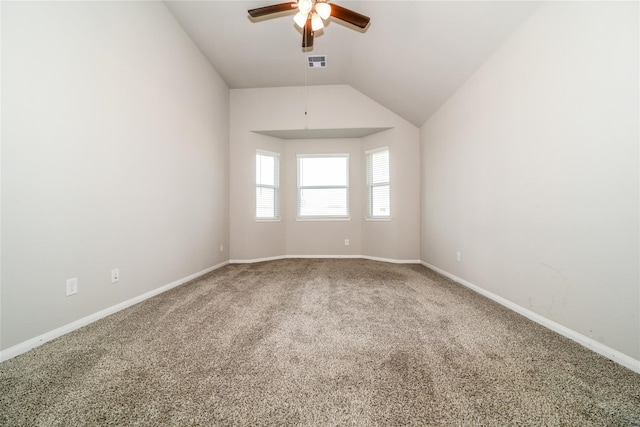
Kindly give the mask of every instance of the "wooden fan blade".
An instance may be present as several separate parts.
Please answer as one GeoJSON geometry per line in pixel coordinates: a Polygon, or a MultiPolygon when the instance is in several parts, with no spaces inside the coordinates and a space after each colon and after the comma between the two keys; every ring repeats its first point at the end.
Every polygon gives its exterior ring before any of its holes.
{"type": "Polygon", "coordinates": [[[287,3],[276,4],[272,5],[248,10],[249,15],[254,18],[276,13],[290,11],[298,8],[297,2],[289,2],[287,3]]]}
{"type": "Polygon", "coordinates": [[[331,3],[331,16],[346,22],[363,29],[369,24],[370,18],[366,16],[340,6],[334,3],[331,3]]]}
{"type": "Polygon", "coordinates": [[[312,27],[311,18],[309,17],[306,22],[303,30],[303,34],[302,47],[304,48],[313,47],[314,33],[312,30],[312,27]]]}

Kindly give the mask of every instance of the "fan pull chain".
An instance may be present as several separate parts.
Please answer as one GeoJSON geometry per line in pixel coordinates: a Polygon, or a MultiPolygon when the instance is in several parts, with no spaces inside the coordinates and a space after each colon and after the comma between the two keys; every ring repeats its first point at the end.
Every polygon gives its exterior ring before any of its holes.
{"type": "Polygon", "coordinates": [[[308,75],[307,77],[308,70],[308,66],[306,57],[305,56],[304,66],[304,70],[305,92],[305,129],[308,129],[308,75]]]}

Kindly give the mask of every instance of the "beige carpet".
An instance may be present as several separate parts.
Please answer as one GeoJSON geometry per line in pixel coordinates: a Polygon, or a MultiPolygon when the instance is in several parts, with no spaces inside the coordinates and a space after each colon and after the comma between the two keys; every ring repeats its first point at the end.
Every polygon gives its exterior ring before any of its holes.
{"type": "Polygon", "coordinates": [[[303,425],[448,425],[623,426],[640,425],[640,376],[421,266],[390,264],[364,260],[287,260],[248,265],[231,265],[39,347],[0,365],[0,426],[78,426],[303,425]]]}

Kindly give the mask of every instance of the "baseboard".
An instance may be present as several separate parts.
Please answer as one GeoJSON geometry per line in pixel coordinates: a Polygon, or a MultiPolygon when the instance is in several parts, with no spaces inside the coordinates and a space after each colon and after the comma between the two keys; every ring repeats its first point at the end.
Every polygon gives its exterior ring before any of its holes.
{"type": "Polygon", "coordinates": [[[280,256],[253,259],[231,260],[228,262],[231,264],[245,264],[286,259],[364,259],[399,264],[421,264],[420,260],[401,260],[363,255],[284,255],[280,256]]]}
{"type": "Polygon", "coordinates": [[[640,373],[640,361],[607,346],[560,324],[523,307],[465,280],[426,262],[420,261],[421,264],[484,296],[489,298],[510,309],[549,329],[560,334],[609,359],[637,373],[640,373]]]}
{"type": "Polygon", "coordinates": [[[275,256],[273,257],[269,257],[253,259],[241,259],[229,260],[230,265],[231,264],[247,264],[279,260],[287,258],[284,256],[275,256]]]}
{"type": "Polygon", "coordinates": [[[399,264],[420,264],[420,260],[402,259],[393,259],[363,255],[361,258],[371,260],[385,262],[399,264]]]}
{"type": "Polygon", "coordinates": [[[364,258],[360,255],[288,255],[283,258],[288,259],[361,259],[364,258]]]}
{"type": "Polygon", "coordinates": [[[11,347],[5,350],[0,352],[0,362],[10,359],[24,353],[45,343],[117,312],[174,288],[224,266],[228,264],[228,261],[221,263],[153,290],[110,307],[55,329],[11,347]]]}

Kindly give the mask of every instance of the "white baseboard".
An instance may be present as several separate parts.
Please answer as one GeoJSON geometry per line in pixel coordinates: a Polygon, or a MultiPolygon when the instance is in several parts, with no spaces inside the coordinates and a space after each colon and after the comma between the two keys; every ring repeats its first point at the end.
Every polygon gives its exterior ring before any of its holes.
{"type": "Polygon", "coordinates": [[[637,373],[640,373],[640,361],[607,346],[560,324],[525,308],[478,286],[426,262],[420,261],[421,264],[484,296],[489,298],[510,309],[549,329],[560,334],[609,359],[637,373]]]}
{"type": "Polygon", "coordinates": [[[253,259],[243,259],[229,260],[230,265],[231,264],[247,264],[279,260],[287,258],[284,256],[275,256],[273,257],[269,257],[253,259]]]}
{"type": "Polygon", "coordinates": [[[45,343],[117,312],[157,295],[202,276],[210,272],[227,265],[228,261],[221,263],[163,286],[100,311],[28,340],[0,352],[0,362],[10,359],[24,353],[45,343]]]}
{"type": "Polygon", "coordinates": [[[364,259],[399,264],[420,264],[421,260],[401,260],[363,255],[283,255],[279,256],[253,259],[235,260],[230,260],[229,263],[232,264],[254,263],[284,259],[364,259]]]}
{"type": "Polygon", "coordinates": [[[376,257],[364,255],[360,258],[371,260],[385,262],[399,264],[420,264],[420,260],[393,259],[377,257],[376,257]]]}
{"type": "Polygon", "coordinates": [[[359,255],[288,255],[284,257],[287,259],[360,259],[363,257],[359,255]]]}

